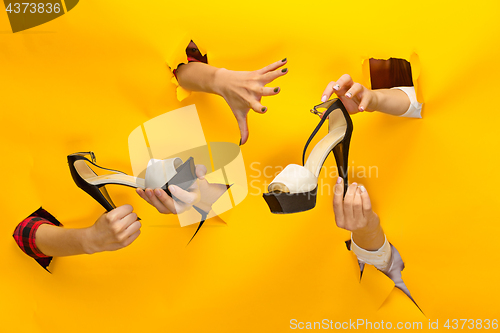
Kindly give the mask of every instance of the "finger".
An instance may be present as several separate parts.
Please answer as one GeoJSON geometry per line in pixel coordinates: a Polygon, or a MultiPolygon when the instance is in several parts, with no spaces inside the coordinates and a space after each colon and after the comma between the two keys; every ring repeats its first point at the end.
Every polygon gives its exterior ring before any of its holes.
{"type": "Polygon", "coordinates": [[[285,59],[280,60],[269,65],[257,71],[258,73],[263,74],[267,73],[268,72],[273,71],[279,68],[287,63],[287,58],[283,58],[285,59]]]}
{"type": "Polygon", "coordinates": [[[280,87],[264,87],[262,91],[262,96],[270,96],[277,95],[280,91],[280,87]]]}
{"type": "Polygon", "coordinates": [[[246,143],[248,139],[249,135],[248,125],[247,120],[247,115],[246,113],[244,117],[238,117],[236,118],[237,120],[240,132],[241,139],[240,140],[240,146],[246,143]]]}
{"type": "Polygon", "coordinates": [[[110,211],[107,215],[108,220],[113,221],[117,221],[128,215],[133,211],[133,207],[130,205],[124,205],[119,207],[118,207],[110,211]]]}
{"type": "Polygon", "coordinates": [[[199,200],[199,191],[187,191],[175,185],[171,185],[168,187],[172,194],[174,196],[180,201],[185,204],[190,205],[196,204],[199,200]]]}
{"type": "Polygon", "coordinates": [[[146,187],[145,191],[144,191],[146,196],[151,204],[153,204],[153,200],[155,196],[153,189],[147,188],[146,187]]]}
{"type": "Polygon", "coordinates": [[[270,83],[276,79],[287,74],[289,69],[285,68],[284,69],[272,71],[262,75],[261,79],[259,80],[263,83],[266,84],[270,83]]]}
{"type": "Polygon", "coordinates": [[[158,188],[153,191],[152,190],[153,195],[150,199],[151,203],[160,213],[165,214],[175,213],[175,209],[174,200],[162,189],[158,188]]]}
{"type": "Polygon", "coordinates": [[[148,202],[157,209],[159,213],[165,214],[169,214],[175,211],[175,206],[173,203],[173,199],[166,194],[162,189],[158,188],[153,191],[152,189],[146,189],[146,195],[149,200],[148,202]]]}
{"type": "Polygon", "coordinates": [[[151,203],[145,192],[141,188],[137,188],[136,191],[137,194],[144,200],[150,204],[151,204],[151,203]]]}
{"type": "Polygon", "coordinates": [[[338,84],[334,81],[331,81],[327,86],[324,91],[322,95],[321,101],[324,102],[326,102],[331,96],[334,92],[334,91],[333,87],[338,84]]]}
{"type": "Polygon", "coordinates": [[[195,173],[196,173],[197,178],[201,180],[204,179],[205,176],[207,172],[207,170],[206,166],[202,165],[196,165],[195,173]]]}
{"type": "Polygon", "coordinates": [[[355,220],[358,227],[362,227],[364,225],[361,225],[364,219],[364,216],[362,206],[361,192],[358,186],[353,201],[353,210],[354,220],[355,220]]]}
{"type": "Polygon", "coordinates": [[[348,90],[345,94],[346,97],[352,99],[362,92],[364,87],[362,85],[358,83],[354,83],[348,90]]]}
{"type": "Polygon", "coordinates": [[[128,246],[134,241],[138,238],[141,232],[142,231],[138,230],[137,231],[126,239],[123,243],[123,247],[127,247],[128,246]]]}
{"type": "Polygon", "coordinates": [[[364,216],[367,217],[373,212],[372,210],[372,206],[370,198],[364,186],[360,186],[361,195],[363,212],[364,216]]]}
{"type": "Polygon", "coordinates": [[[126,239],[137,232],[142,226],[141,222],[136,220],[127,227],[124,231],[122,235],[124,239],[126,239]]]}
{"type": "Polygon", "coordinates": [[[343,228],[344,228],[345,223],[344,219],[343,204],[344,206],[343,197],[343,192],[344,188],[343,181],[342,177],[338,177],[337,182],[334,188],[334,194],[333,205],[335,217],[335,220],[338,227],[343,228]]]}
{"type": "Polygon", "coordinates": [[[358,109],[360,110],[358,111],[363,111],[368,109],[372,100],[373,95],[369,92],[365,93],[364,93],[359,103],[358,109]]]}
{"type": "Polygon", "coordinates": [[[250,105],[251,109],[258,113],[263,114],[266,112],[267,112],[267,107],[264,106],[260,103],[261,102],[255,99],[253,99],[250,101],[250,105]]]}
{"type": "Polygon", "coordinates": [[[354,198],[356,191],[357,187],[357,183],[352,183],[348,188],[348,189],[344,198],[344,211],[345,223],[345,227],[349,228],[352,227],[353,222],[354,218],[353,206],[354,204],[354,198]]]}
{"type": "Polygon", "coordinates": [[[344,74],[337,80],[337,84],[332,87],[337,95],[342,95],[342,96],[351,88],[354,83],[354,82],[349,74],[344,74]]]}
{"type": "Polygon", "coordinates": [[[116,222],[116,228],[115,230],[119,233],[121,233],[125,231],[128,227],[137,221],[137,214],[133,212],[116,222]]]}

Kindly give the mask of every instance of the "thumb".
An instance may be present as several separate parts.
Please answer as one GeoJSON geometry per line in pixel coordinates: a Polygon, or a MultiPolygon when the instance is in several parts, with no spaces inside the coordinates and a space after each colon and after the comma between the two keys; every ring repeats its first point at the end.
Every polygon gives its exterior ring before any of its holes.
{"type": "Polygon", "coordinates": [[[245,114],[245,115],[241,117],[237,117],[238,127],[239,125],[240,133],[241,137],[240,146],[246,143],[248,139],[249,135],[248,124],[247,118],[247,114],[245,114]]]}
{"type": "Polygon", "coordinates": [[[196,175],[198,179],[204,179],[205,176],[207,172],[207,169],[205,165],[196,165],[196,170],[195,168],[196,175]]]}

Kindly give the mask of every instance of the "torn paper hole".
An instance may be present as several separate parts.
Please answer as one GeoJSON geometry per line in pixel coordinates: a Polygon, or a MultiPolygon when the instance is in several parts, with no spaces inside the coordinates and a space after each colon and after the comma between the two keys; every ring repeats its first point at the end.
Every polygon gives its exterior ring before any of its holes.
{"type": "MultiPolygon", "coordinates": [[[[391,279],[394,283],[395,287],[403,291],[415,304],[419,309],[418,305],[413,298],[409,290],[405,284],[402,278],[402,272],[405,266],[400,254],[398,250],[391,244],[390,245],[392,254],[391,257],[390,264],[386,270],[381,272],[391,279]]],[[[376,297],[379,299],[378,304],[382,304],[389,295],[391,290],[386,289],[385,295],[378,295],[381,297],[376,297]]],[[[365,269],[365,263],[358,261],[360,269],[360,280],[363,279],[363,273],[365,269]]],[[[351,240],[349,240],[344,243],[346,243],[347,249],[351,251],[351,240]]]]}

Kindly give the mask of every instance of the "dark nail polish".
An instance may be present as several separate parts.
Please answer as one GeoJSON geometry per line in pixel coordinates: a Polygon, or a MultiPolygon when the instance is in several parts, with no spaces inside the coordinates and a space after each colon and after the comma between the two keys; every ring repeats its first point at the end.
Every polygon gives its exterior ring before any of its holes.
{"type": "Polygon", "coordinates": [[[279,91],[279,87],[276,87],[274,90],[275,94],[276,93],[279,91]]]}
{"type": "Polygon", "coordinates": [[[285,68],[281,70],[283,73],[287,72],[287,70],[289,69],[285,68]]]}
{"type": "Polygon", "coordinates": [[[241,146],[242,141],[241,137],[240,139],[239,146],[241,146]]]}
{"type": "Polygon", "coordinates": [[[282,59],[282,62],[286,62],[287,58],[283,58],[285,59],[282,59]]]}
{"type": "Polygon", "coordinates": [[[267,107],[263,107],[261,111],[264,112],[268,111],[267,110],[267,107]]]}

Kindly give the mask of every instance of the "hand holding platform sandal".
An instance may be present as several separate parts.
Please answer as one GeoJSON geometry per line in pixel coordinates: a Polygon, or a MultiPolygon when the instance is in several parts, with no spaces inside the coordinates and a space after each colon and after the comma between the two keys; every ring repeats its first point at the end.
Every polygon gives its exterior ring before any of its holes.
{"type": "Polygon", "coordinates": [[[321,108],[327,108],[320,121],[309,138],[303,150],[302,166],[295,164],[290,164],[279,174],[275,178],[268,187],[268,192],[263,195],[272,213],[283,214],[301,212],[314,208],[316,203],[317,186],[319,173],[329,153],[333,152],[337,163],[338,175],[344,179],[344,194],[346,193],[348,181],[347,174],[349,145],[353,129],[352,121],[345,107],[339,99],[334,99],[313,107],[311,111],[316,114],[322,114],[316,109],[321,108]],[[328,134],[318,142],[311,152],[306,162],[305,157],[308,146],[327,118],[329,122],[328,134]]]}

